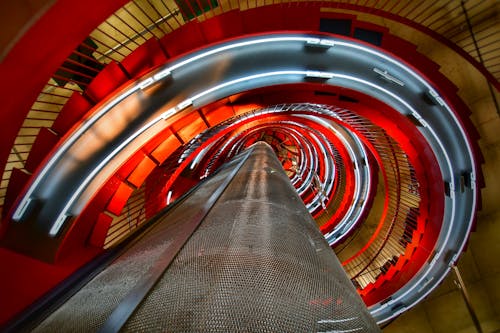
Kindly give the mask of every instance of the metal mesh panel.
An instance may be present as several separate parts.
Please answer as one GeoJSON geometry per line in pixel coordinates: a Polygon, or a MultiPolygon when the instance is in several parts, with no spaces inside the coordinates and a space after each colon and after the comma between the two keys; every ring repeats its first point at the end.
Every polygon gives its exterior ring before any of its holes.
{"type": "MultiPolygon", "coordinates": [[[[122,331],[174,332],[375,332],[379,330],[338,261],[295,191],[271,149],[258,145],[163,275],[126,324],[122,331]]],[[[51,332],[55,331],[88,332],[97,331],[116,309],[125,303],[126,296],[146,279],[151,270],[164,270],[162,256],[179,244],[180,235],[185,234],[192,220],[198,218],[207,201],[233,171],[234,165],[243,160],[239,157],[227,164],[225,169],[218,173],[168,213],[122,256],[97,276],[36,328],[35,332],[51,332]]]]}
{"type": "Polygon", "coordinates": [[[243,167],[157,284],[125,326],[125,331],[208,332],[309,332],[313,331],[360,332],[378,332],[379,330],[332,251],[317,228],[302,202],[294,190],[276,158],[270,149],[259,146],[243,167]]]}
{"type": "Polygon", "coordinates": [[[164,247],[168,245],[170,241],[167,238],[156,243],[148,244],[143,243],[141,247],[129,252],[120,258],[107,269],[98,275],[83,288],[53,313],[34,330],[36,332],[53,332],[57,331],[68,332],[90,332],[98,330],[102,324],[132,287],[138,282],[145,271],[149,269],[164,247]]]}
{"type": "Polygon", "coordinates": [[[138,242],[93,279],[39,325],[34,332],[93,332],[98,330],[133,287],[137,285],[147,273],[149,269],[155,265],[160,255],[178,239],[183,230],[184,222],[193,219],[195,215],[199,213],[200,204],[223,182],[231,169],[230,168],[215,175],[210,182],[182,201],[182,205],[175,206],[164,219],[151,228],[138,242]]]}

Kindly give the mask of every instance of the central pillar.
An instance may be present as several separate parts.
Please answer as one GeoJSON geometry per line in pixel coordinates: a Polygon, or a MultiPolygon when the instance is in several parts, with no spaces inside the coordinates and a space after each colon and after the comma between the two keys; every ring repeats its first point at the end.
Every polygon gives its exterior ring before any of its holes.
{"type": "Polygon", "coordinates": [[[289,180],[273,151],[267,144],[259,143],[251,147],[251,151],[227,187],[153,289],[124,326],[124,331],[203,332],[376,332],[380,331],[341,265],[289,180]]]}

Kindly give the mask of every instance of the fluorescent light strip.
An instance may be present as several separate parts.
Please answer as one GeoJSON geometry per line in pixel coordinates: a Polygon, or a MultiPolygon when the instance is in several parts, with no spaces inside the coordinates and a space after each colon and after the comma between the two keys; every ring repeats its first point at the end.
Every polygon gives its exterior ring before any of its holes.
{"type": "MultiPolygon", "coordinates": [[[[384,92],[404,105],[412,112],[416,112],[411,106],[399,97],[389,91],[370,82],[352,76],[340,74],[335,74],[334,77],[347,79],[362,83],[384,92]]],[[[428,129],[438,144],[442,154],[445,158],[451,176],[453,174],[453,168],[448,154],[442,142],[431,127],[427,125],[426,129],[428,129]]],[[[455,200],[451,200],[452,204],[452,214],[450,220],[449,218],[450,223],[445,240],[436,255],[437,258],[442,254],[452,231],[455,218],[455,200]]],[[[389,303],[393,304],[413,291],[427,275],[435,264],[435,261],[429,265],[427,270],[419,280],[406,292],[396,298],[392,299],[389,303]]],[[[372,314],[379,312],[383,308],[378,308],[373,311],[372,314]]],[[[454,181],[452,177],[449,184],[454,188],[454,181]]]]}
{"type": "Polygon", "coordinates": [[[170,68],[168,68],[160,71],[153,75],[153,79],[156,81],[158,81],[164,78],[172,75],[170,68]]]}
{"type": "Polygon", "coordinates": [[[216,48],[192,57],[173,65],[163,69],[135,85],[104,105],[100,111],[87,121],[83,123],[81,127],[74,132],[61,146],[43,168],[35,180],[30,186],[11,218],[15,221],[21,220],[26,209],[25,207],[33,193],[47,173],[59,159],[82,135],[86,131],[100,119],[107,112],[126,98],[138,90],[143,89],[151,84],[171,75],[172,71],[211,55],[233,49],[257,44],[281,42],[295,42],[299,41],[306,42],[312,38],[309,37],[296,36],[292,37],[281,37],[265,38],[235,43],[216,48]]]}
{"type": "Polygon", "coordinates": [[[194,101],[207,95],[223,88],[247,81],[274,76],[281,76],[296,75],[305,76],[308,71],[298,70],[284,70],[282,71],[277,71],[261,73],[244,77],[239,78],[231,81],[220,84],[204,91],[198,94],[193,96],[191,99],[194,101]]]}
{"type": "Polygon", "coordinates": [[[306,42],[307,45],[316,46],[322,46],[327,48],[335,46],[335,41],[329,39],[311,38],[309,38],[306,42]]]}
{"type": "MultiPolygon", "coordinates": [[[[280,37],[264,38],[241,42],[230,44],[204,52],[173,65],[162,70],[153,75],[153,82],[171,75],[172,71],[190,63],[215,54],[228,50],[257,44],[278,42],[301,41],[311,44],[319,43],[322,45],[341,45],[347,47],[354,48],[375,55],[396,65],[405,70],[431,90],[434,91],[431,86],[418,75],[407,67],[384,54],[366,47],[338,40],[312,37],[296,36],[288,36],[286,37],[280,37]]],[[[33,194],[34,190],[48,171],[64,152],[92,125],[106,112],[131,94],[145,85],[144,83],[140,83],[133,88],[127,91],[108,103],[101,111],[88,122],[83,125],[78,131],[67,140],[45,166],[28,190],[14,214],[12,219],[16,220],[21,219],[24,212],[24,208],[30,196],[33,194]]],[[[472,151],[467,141],[467,146],[470,156],[472,156],[472,151]]],[[[473,166],[472,178],[475,178],[475,166],[473,166]]],[[[452,111],[451,114],[458,125],[458,121],[452,111]]],[[[465,138],[466,137],[462,128],[458,126],[465,138]]],[[[142,82],[150,82],[148,77],[142,82]]],[[[322,77],[327,72],[321,72],[322,77]]],[[[447,111],[451,111],[446,104],[447,111]]]]}
{"type": "MultiPolygon", "coordinates": [[[[145,79],[141,85],[141,83],[126,91],[105,105],[96,115],[86,122],[70,137],[61,145],[61,147],[53,156],[43,168],[38,176],[29,188],[13,215],[13,220],[21,220],[33,193],[47,173],[59,159],[80,136],[108,111],[124,99],[142,87],[147,87],[152,82],[145,79]]],[[[172,70],[177,69],[190,63],[211,55],[231,49],[263,43],[281,42],[290,41],[303,41],[307,43],[314,42],[318,38],[308,37],[277,37],[275,38],[265,38],[226,45],[200,54],[180,62],[153,75],[153,80],[157,81],[167,76],[171,75],[172,70]]],[[[331,40],[333,44],[352,48],[366,52],[377,56],[403,69],[420,82],[426,86],[429,90],[433,89],[422,77],[401,63],[382,53],[363,46],[342,41],[330,39],[320,40],[320,42],[326,43],[331,40]]],[[[440,105],[444,106],[454,121],[463,138],[467,138],[465,131],[461,126],[456,116],[446,102],[439,97],[437,100],[440,105]]],[[[464,139],[469,156],[472,170],[471,175],[471,179],[476,180],[476,166],[475,166],[471,147],[467,139],[464,139]]],[[[353,79],[361,83],[367,83],[371,86],[375,86],[366,81],[344,75],[338,74],[334,76],[338,78],[353,79]]],[[[54,225],[51,230],[51,235],[57,234],[60,227],[54,225]]],[[[477,204],[476,196],[474,194],[472,207],[475,212],[477,204]]],[[[161,119],[166,119],[175,113],[167,111],[161,119]]],[[[470,230],[473,217],[471,215],[468,226],[468,232],[470,230]]],[[[65,221],[62,217],[64,213],[58,216],[57,221],[65,221]]],[[[460,247],[460,251],[462,251],[466,241],[465,238],[460,247]]],[[[443,152],[449,164],[449,158],[444,150],[443,152]]],[[[436,136],[439,146],[443,147],[441,142],[436,136]]],[[[377,87],[377,89],[387,92],[384,88],[377,87]]],[[[396,96],[389,93],[394,98],[401,100],[396,96]]],[[[477,191],[473,185],[472,192],[477,191]]],[[[66,211],[69,206],[68,204],[63,211],[66,211]]],[[[454,189],[453,178],[451,184],[454,189]]],[[[203,93],[197,96],[202,97],[203,93]]],[[[449,239],[449,232],[446,238],[449,239]]],[[[221,85],[217,87],[222,87],[225,85],[221,85]]]]}
{"type": "MultiPolygon", "coordinates": [[[[193,62],[217,53],[236,48],[264,43],[296,41],[302,41],[309,44],[334,45],[341,45],[347,47],[354,48],[375,55],[396,65],[405,70],[428,87],[430,91],[434,92],[431,86],[418,75],[404,65],[380,52],[359,45],[332,39],[323,39],[312,37],[292,36],[294,37],[281,37],[265,38],[235,43],[223,46],[200,54],[180,62],[157,73],[153,76],[154,82],[170,75],[172,71],[193,62]]],[[[92,118],[91,124],[116,104],[139,88],[141,88],[141,82],[139,85],[121,95],[107,105],[97,116],[92,118]]],[[[31,186],[25,197],[31,195],[33,191],[30,189],[37,186],[31,186]]],[[[37,178],[41,178],[46,174],[45,168],[37,178]]],[[[58,157],[54,156],[45,167],[52,166],[50,162],[58,157]]],[[[473,156],[470,147],[468,146],[470,156],[473,156]]],[[[60,151],[65,151],[64,144],[60,151]]],[[[81,133],[74,133],[78,137],[81,133]]],[[[39,185],[36,181],[32,185],[39,185]]],[[[475,177],[475,169],[473,172],[475,177]]],[[[20,206],[24,205],[21,202],[20,206]]],[[[456,119],[454,120],[458,123],[456,119]]]]}
{"type": "Polygon", "coordinates": [[[35,180],[30,186],[13,215],[12,219],[16,221],[21,219],[24,212],[21,208],[25,206],[33,193],[47,173],[59,159],[82,135],[85,132],[98,120],[106,113],[126,98],[138,90],[139,86],[134,86],[134,87],[119,95],[119,96],[103,106],[103,108],[90,119],[84,122],[75,132],[75,133],[68,138],[55,153],[40,172],[35,180]]]}
{"type": "Polygon", "coordinates": [[[333,74],[329,72],[319,71],[307,71],[306,73],[306,77],[316,78],[325,79],[331,79],[333,76],[333,74]]]}
{"type": "Polygon", "coordinates": [[[223,88],[233,85],[237,83],[262,78],[275,76],[298,75],[305,75],[306,71],[296,70],[298,71],[280,71],[263,73],[240,78],[215,86],[181,102],[175,107],[170,109],[158,117],[152,120],[130,136],[125,140],[99,163],[85,179],[75,191],[65,205],[63,209],[59,214],[54,224],[49,231],[49,236],[55,236],[60,230],[65,219],[61,217],[65,215],[72,215],[68,212],[72,206],[84,190],[90,183],[105,165],[130,143],[140,135],[160,121],[169,118],[177,112],[186,107],[193,104],[193,101],[199,98],[223,88]]]}
{"type": "Polygon", "coordinates": [[[306,42],[310,41],[315,38],[300,36],[289,36],[287,37],[280,37],[262,38],[239,42],[234,43],[222,46],[202,53],[175,64],[168,68],[169,71],[173,71],[186,65],[212,55],[229,50],[258,44],[270,43],[283,42],[306,42]]]}

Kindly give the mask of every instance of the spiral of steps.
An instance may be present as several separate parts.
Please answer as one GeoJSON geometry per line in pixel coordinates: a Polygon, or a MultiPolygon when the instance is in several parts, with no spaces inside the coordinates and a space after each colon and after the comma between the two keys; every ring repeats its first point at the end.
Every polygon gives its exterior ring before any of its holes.
{"type": "MultiPolygon", "coordinates": [[[[150,0],[97,5],[102,13],[69,35],[72,39],[37,76],[26,111],[16,113],[11,122],[17,125],[5,132],[5,169],[3,179],[1,246],[7,259],[22,255],[19,272],[25,273],[36,267],[54,268],[40,288],[17,300],[2,320],[6,322],[92,260],[129,242],[153,217],[216,172],[218,168],[256,142],[266,141],[273,149],[285,171],[377,323],[385,324],[414,307],[440,285],[459,259],[475,226],[484,182],[481,166],[483,159],[469,108],[445,65],[419,52],[418,47],[399,36],[391,24],[405,25],[443,43],[484,80],[494,98],[498,93],[498,74],[491,45],[497,37],[496,28],[477,24],[482,33],[476,41],[485,56],[477,58],[467,38],[457,30],[436,23],[439,11],[470,11],[469,23],[487,19],[488,4],[472,3],[448,9],[424,0],[416,12],[394,0],[372,6],[355,2],[296,2],[273,4],[214,1],[167,2],[150,0]],[[383,18],[397,23],[380,24],[383,18]]],[[[61,0],[43,14],[41,25],[64,13],[75,13],[78,7],[61,0]]]]}

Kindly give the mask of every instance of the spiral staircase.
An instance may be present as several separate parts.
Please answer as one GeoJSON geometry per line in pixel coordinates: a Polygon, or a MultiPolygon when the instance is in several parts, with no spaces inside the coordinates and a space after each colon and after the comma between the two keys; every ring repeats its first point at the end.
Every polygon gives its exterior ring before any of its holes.
{"type": "Polygon", "coordinates": [[[77,3],[63,0],[35,5],[9,4],[2,12],[17,18],[18,29],[7,30],[1,64],[3,111],[1,157],[4,167],[1,188],[2,323],[18,322],[37,311],[56,289],[93,262],[129,242],[146,228],[149,220],[216,171],[218,167],[257,141],[265,141],[272,147],[296,189],[374,317],[388,331],[458,331],[480,327],[492,333],[500,328],[500,307],[498,249],[498,148],[500,68],[498,4],[494,1],[401,1],[294,2],[145,0],[77,3]],[[459,300],[460,308],[449,304],[461,296],[449,271],[459,266],[472,295],[459,300]]]}

